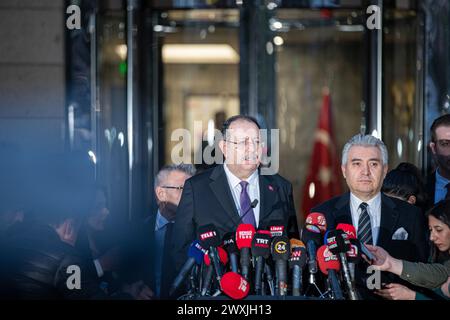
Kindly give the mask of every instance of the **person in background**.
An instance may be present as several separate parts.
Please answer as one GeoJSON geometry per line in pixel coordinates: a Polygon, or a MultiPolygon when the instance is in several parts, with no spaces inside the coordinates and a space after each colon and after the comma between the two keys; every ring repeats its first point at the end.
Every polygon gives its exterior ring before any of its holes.
{"type": "Polygon", "coordinates": [[[175,278],[172,253],[170,246],[172,239],[173,226],[184,185],[186,180],[195,174],[195,168],[189,164],[181,164],[177,165],[169,165],[162,168],[157,174],[155,179],[154,190],[158,206],[157,212],[149,217],[146,222],[150,229],[150,240],[149,257],[148,261],[152,271],[150,277],[151,287],[154,289],[156,298],[164,299],[168,299],[171,282],[175,278]]]}
{"type": "MultiPolygon", "coordinates": [[[[377,270],[390,272],[399,276],[403,279],[417,286],[435,290],[437,294],[444,296],[447,291],[448,294],[448,283],[446,291],[443,285],[450,276],[450,200],[445,200],[440,202],[430,210],[427,214],[430,233],[430,240],[434,245],[432,249],[432,253],[428,263],[416,263],[394,258],[390,255],[381,247],[367,245],[368,249],[372,252],[375,258],[373,264],[377,270]]],[[[400,284],[387,284],[385,288],[377,291],[377,294],[388,299],[403,300],[426,299],[424,295],[408,288],[400,284]]]]}
{"type": "Polygon", "coordinates": [[[425,191],[425,187],[418,169],[414,164],[404,162],[399,164],[396,168],[388,172],[383,182],[381,191],[388,196],[397,198],[405,201],[422,209],[425,210],[427,203],[427,196],[425,191]]]}
{"type": "Polygon", "coordinates": [[[426,186],[429,199],[428,208],[430,208],[435,204],[440,201],[450,197],[449,188],[450,190],[450,114],[445,114],[434,120],[430,129],[431,137],[431,142],[428,144],[433,157],[436,168],[434,172],[428,175],[426,186]]]}

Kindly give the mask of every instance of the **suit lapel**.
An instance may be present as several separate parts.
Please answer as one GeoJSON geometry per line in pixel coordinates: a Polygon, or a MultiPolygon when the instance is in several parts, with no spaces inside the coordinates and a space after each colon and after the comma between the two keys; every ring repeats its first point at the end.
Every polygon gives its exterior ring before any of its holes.
{"type": "Polygon", "coordinates": [[[261,226],[263,221],[269,217],[272,211],[277,199],[277,186],[272,181],[269,176],[259,175],[260,207],[260,211],[259,226],[261,226]]]}
{"type": "Polygon", "coordinates": [[[235,205],[228,182],[225,172],[222,165],[217,165],[214,169],[211,174],[210,178],[211,180],[210,187],[218,201],[229,216],[235,224],[239,224],[239,214],[235,205]]]}
{"type": "Polygon", "coordinates": [[[382,194],[381,203],[381,212],[380,229],[378,238],[377,245],[382,247],[387,245],[393,232],[393,229],[397,222],[399,213],[395,208],[395,203],[388,197],[382,194]]]}
{"type": "Polygon", "coordinates": [[[340,198],[336,203],[335,208],[336,210],[334,214],[335,215],[334,219],[335,225],[333,226],[328,226],[328,229],[335,229],[338,223],[345,223],[353,225],[350,208],[350,193],[347,193],[340,197],[340,198]]]}

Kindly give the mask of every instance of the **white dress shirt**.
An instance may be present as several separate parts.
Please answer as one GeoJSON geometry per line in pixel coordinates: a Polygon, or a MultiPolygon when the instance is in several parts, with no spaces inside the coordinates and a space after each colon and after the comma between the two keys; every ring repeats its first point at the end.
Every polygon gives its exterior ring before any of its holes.
{"type": "Polygon", "coordinates": [[[359,207],[362,202],[369,204],[367,208],[371,223],[372,235],[373,244],[376,245],[378,239],[380,227],[381,213],[381,193],[379,193],[373,198],[367,201],[364,201],[355,196],[354,194],[350,193],[350,205],[352,221],[357,233],[358,229],[359,217],[361,213],[361,209],[359,207]]]}
{"type": "MultiPolygon", "coordinates": [[[[259,180],[258,169],[248,178],[244,180],[248,182],[247,191],[250,198],[250,203],[256,199],[258,200],[258,204],[253,210],[255,216],[256,226],[257,228],[259,224],[260,210],[260,197],[259,180]]],[[[226,164],[223,164],[229,186],[238,212],[241,216],[240,200],[240,196],[242,189],[240,184],[241,180],[232,173],[228,168],[226,164]]]]}

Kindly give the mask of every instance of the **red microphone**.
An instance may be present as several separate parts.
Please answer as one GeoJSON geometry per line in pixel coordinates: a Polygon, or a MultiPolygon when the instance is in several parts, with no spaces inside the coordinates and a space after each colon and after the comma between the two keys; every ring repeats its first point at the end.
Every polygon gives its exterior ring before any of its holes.
{"type": "Polygon", "coordinates": [[[347,235],[347,239],[356,239],[357,237],[356,230],[354,226],[350,224],[343,223],[339,223],[336,228],[336,230],[340,230],[344,231],[347,235]]]}
{"type": "Polygon", "coordinates": [[[237,273],[233,272],[226,272],[223,276],[220,282],[221,287],[223,292],[231,298],[234,299],[241,299],[245,298],[248,294],[250,289],[250,285],[246,279],[237,273]]]}
{"type": "Polygon", "coordinates": [[[306,218],[305,223],[308,225],[312,225],[317,226],[322,234],[324,234],[325,233],[327,229],[327,225],[325,216],[323,213],[315,212],[311,212],[306,218]]]}
{"type": "Polygon", "coordinates": [[[254,226],[251,224],[240,224],[237,229],[236,234],[236,244],[238,248],[241,252],[240,260],[241,264],[241,273],[244,278],[248,279],[250,264],[250,252],[252,245],[252,241],[256,231],[254,226]]]}
{"type": "MultiPolygon", "coordinates": [[[[219,259],[222,264],[222,265],[226,265],[228,262],[228,255],[226,251],[221,247],[218,247],[217,246],[219,259]]],[[[204,262],[208,267],[211,263],[210,258],[208,254],[205,254],[204,257],[204,262]]]]}
{"type": "Polygon", "coordinates": [[[328,275],[328,279],[334,299],[343,300],[344,298],[339,282],[337,275],[337,273],[340,269],[340,263],[338,257],[331,252],[326,245],[322,245],[317,251],[317,255],[318,265],[322,273],[328,275]]]}

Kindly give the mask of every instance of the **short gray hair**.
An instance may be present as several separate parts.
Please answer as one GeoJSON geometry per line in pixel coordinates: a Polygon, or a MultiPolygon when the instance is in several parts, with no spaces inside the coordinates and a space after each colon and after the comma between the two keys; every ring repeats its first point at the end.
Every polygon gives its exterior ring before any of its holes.
{"type": "Polygon", "coordinates": [[[196,171],[193,165],[191,164],[186,164],[180,163],[182,164],[175,164],[167,165],[160,169],[155,178],[154,187],[155,188],[162,185],[163,183],[167,178],[170,173],[174,171],[178,171],[184,173],[190,177],[194,175],[196,171]]]}
{"type": "Polygon", "coordinates": [[[382,161],[383,165],[388,165],[388,152],[386,146],[383,141],[371,135],[366,135],[358,134],[354,136],[344,145],[342,153],[342,159],[341,164],[344,165],[347,163],[349,150],[353,146],[357,146],[376,147],[380,149],[382,157],[382,161]]]}

